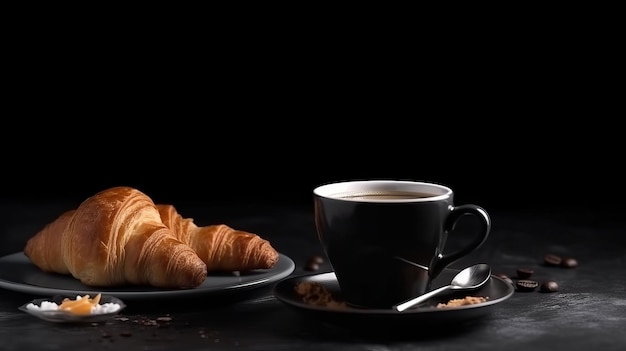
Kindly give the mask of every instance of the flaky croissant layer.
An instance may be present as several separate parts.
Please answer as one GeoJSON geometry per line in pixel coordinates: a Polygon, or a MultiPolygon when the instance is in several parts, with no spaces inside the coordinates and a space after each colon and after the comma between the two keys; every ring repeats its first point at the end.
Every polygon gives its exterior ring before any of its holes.
{"type": "Polygon", "coordinates": [[[225,225],[197,227],[191,219],[183,219],[171,205],[155,205],[147,195],[132,187],[114,187],[102,191],[86,199],[76,209],[67,211],[46,226],[27,241],[24,252],[31,262],[45,272],[70,274],[86,285],[106,287],[128,285],[145,285],[164,288],[192,288],[201,285],[207,277],[208,271],[225,270],[248,270],[273,267],[278,259],[278,253],[268,242],[255,234],[237,231],[225,225]]]}
{"type": "Polygon", "coordinates": [[[172,229],[177,238],[191,247],[205,263],[208,271],[241,271],[257,269],[267,269],[273,267],[277,262],[279,258],[278,252],[274,249],[268,241],[255,234],[234,229],[224,224],[197,226],[191,218],[183,218],[176,210],[174,206],[167,204],[158,204],[157,208],[165,225],[172,229]]]}

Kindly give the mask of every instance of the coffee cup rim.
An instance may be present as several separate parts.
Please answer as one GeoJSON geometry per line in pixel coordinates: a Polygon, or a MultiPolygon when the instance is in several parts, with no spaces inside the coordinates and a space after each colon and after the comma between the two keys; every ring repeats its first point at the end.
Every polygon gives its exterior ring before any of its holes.
{"type": "Polygon", "coordinates": [[[374,203],[399,203],[430,202],[443,200],[452,196],[453,192],[450,187],[437,183],[425,181],[402,180],[386,179],[378,180],[352,180],[332,182],[319,185],[313,189],[313,194],[318,197],[343,201],[374,203]],[[370,192],[377,188],[387,190],[391,190],[421,192],[431,193],[433,189],[437,192],[428,197],[404,199],[364,199],[345,197],[341,197],[347,194],[353,194],[355,190],[366,185],[370,192]],[[392,188],[388,188],[391,184],[392,188]]]}

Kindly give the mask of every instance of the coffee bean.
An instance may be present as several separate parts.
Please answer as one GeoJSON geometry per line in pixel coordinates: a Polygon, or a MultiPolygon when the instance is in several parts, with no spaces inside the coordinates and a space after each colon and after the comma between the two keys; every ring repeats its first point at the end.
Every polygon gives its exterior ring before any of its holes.
{"type": "Polygon", "coordinates": [[[304,269],[307,271],[317,271],[320,269],[320,265],[315,262],[308,261],[304,269]]]}
{"type": "Polygon", "coordinates": [[[539,285],[537,281],[525,279],[521,279],[523,280],[518,280],[516,284],[517,290],[517,291],[524,292],[530,292],[534,291],[537,287],[539,285]]]}
{"type": "Polygon", "coordinates": [[[517,277],[520,279],[527,279],[531,277],[534,272],[534,270],[530,268],[520,268],[516,270],[517,274],[517,277]]]}
{"type": "Polygon", "coordinates": [[[562,262],[562,258],[560,256],[553,254],[546,254],[544,257],[544,262],[546,265],[555,266],[559,266],[561,263],[562,262]]]}
{"type": "Polygon", "coordinates": [[[565,268],[574,268],[578,266],[578,263],[576,259],[571,257],[568,257],[563,259],[560,265],[565,268]]]}
{"type": "Polygon", "coordinates": [[[550,293],[558,291],[559,287],[557,283],[554,281],[543,281],[540,287],[540,291],[546,293],[550,293]]]}
{"type": "Polygon", "coordinates": [[[321,265],[324,263],[324,259],[320,256],[316,255],[310,257],[307,261],[304,269],[308,271],[317,271],[319,270],[321,265]]]}
{"type": "Polygon", "coordinates": [[[309,262],[314,262],[320,265],[324,263],[324,258],[322,256],[316,255],[314,255],[309,258],[309,262]]]}

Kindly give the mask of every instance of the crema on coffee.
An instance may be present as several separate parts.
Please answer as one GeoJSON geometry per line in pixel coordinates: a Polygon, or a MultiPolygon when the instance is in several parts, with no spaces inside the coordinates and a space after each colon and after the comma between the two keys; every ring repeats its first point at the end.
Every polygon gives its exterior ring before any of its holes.
{"type": "Polygon", "coordinates": [[[432,197],[437,195],[428,193],[408,192],[390,192],[357,192],[338,196],[338,198],[346,199],[361,200],[405,200],[425,198],[432,197]]]}

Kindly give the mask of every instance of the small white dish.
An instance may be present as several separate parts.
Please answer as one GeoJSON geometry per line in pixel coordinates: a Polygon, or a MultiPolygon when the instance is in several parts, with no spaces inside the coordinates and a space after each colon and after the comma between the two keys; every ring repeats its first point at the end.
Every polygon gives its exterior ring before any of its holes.
{"type": "Polygon", "coordinates": [[[19,307],[18,309],[39,318],[50,322],[61,323],[96,323],[105,321],[116,315],[126,307],[123,301],[111,295],[101,295],[99,303],[101,305],[108,303],[113,303],[119,305],[119,308],[112,312],[102,313],[94,313],[87,315],[80,315],[63,310],[44,310],[29,308],[27,307],[31,304],[38,306],[45,302],[53,302],[60,306],[64,298],[76,299],[76,296],[65,296],[58,295],[48,298],[41,298],[32,300],[19,307]]]}

